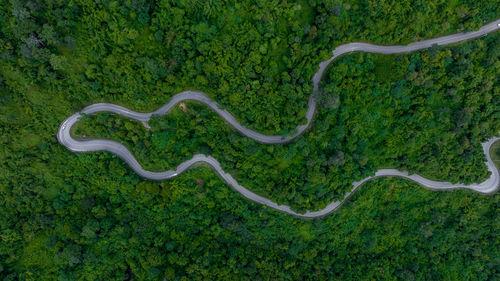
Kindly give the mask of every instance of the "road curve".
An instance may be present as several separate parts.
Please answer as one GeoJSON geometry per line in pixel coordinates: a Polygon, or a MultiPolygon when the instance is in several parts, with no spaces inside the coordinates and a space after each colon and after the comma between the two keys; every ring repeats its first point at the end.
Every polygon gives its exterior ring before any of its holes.
{"type": "Polygon", "coordinates": [[[490,149],[493,143],[500,140],[500,137],[495,137],[482,144],[483,149],[487,159],[486,165],[492,176],[482,183],[467,185],[447,182],[433,181],[416,174],[410,175],[405,171],[401,171],[394,169],[380,169],[373,175],[354,183],[351,191],[346,194],[343,200],[331,202],[323,209],[316,211],[308,211],[303,214],[296,213],[288,205],[279,205],[268,199],[252,192],[239,184],[231,175],[223,171],[219,162],[211,156],[196,154],[190,159],[180,164],[176,170],[169,170],[161,172],[154,172],[143,169],[131,152],[123,145],[114,141],[97,139],[89,140],[77,140],[72,138],[70,134],[71,127],[85,115],[101,112],[113,112],[140,121],[147,127],[147,123],[153,115],[164,115],[179,102],[187,100],[192,100],[204,103],[218,114],[236,130],[243,135],[265,144],[279,144],[289,142],[305,131],[311,124],[316,107],[315,95],[318,91],[321,78],[328,65],[336,58],[342,55],[358,51],[386,54],[394,54],[407,53],[428,48],[437,45],[441,46],[460,42],[480,37],[500,29],[500,19],[481,27],[478,31],[456,34],[413,43],[403,46],[382,46],[365,43],[351,43],[338,46],[333,52],[333,57],[319,64],[319,69],[313,76],[313,90],[308,102],[308,109],[306,113],[307,123],[297,127],[293,136],[270,136],[259,133],[243,126],[227,111],[222,109],[204,93],[195,91],[187,91],[174,95],[169,102],[154,112],[146,113],[139,113],[118,105],[102,103],[93,104],[72,115],[62,122],[57,133],[57,137],[59,142],[73,152],[107,151],[117,155],[125,161],[136,173],[145,178],[153,180],[163,180],[175,177],[187,170],[194,164],[201,162],[210,165],[232,187],[248,199],[286,213],[303,218],[313,218],[326,215],[336,210],[361,185],[374,178],[386,176],[394,176],[409,179],[427,188],[435,190],[445,190],[461,188],[473,190],[485,194],[491,194],[497,191],[500,185],[500,174],[490,156],[490,149]]]}

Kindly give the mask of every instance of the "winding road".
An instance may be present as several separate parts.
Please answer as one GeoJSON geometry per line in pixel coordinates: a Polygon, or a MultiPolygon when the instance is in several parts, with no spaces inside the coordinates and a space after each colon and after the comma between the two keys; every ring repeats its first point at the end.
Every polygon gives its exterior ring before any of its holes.
{"type": "Polygon", "coordinates": [[[86,140],[77,140],[71,137],[70,131],[72,126],[85,115],[101,112],[113,112],[140,121],[147,127],[147,123],[153,115],[164,115],[173,107],[181,101],[192,100],[204,103],[218,114],[236,130],[243,135],[261,143],[270,144],[279,144],[289,142],[304,132],[311,125],[316,107],[315,95],[318,91],[318,86],[324,72],[329,64],[337,57],[357,51],[386,54],[395,54],[408,53],[428,48],[437,45],[442,46],[460,42],[480,37],[500,29],[500,19],[482,26],[478,31],[456,34],[413,43],[405,46],[382,46],[364,43],[351,43],[338,46],[333,52],[333,57],[319,64],[319,69],[313,77],[313,90],[308,102],[308,109],[306,113],[307,124],[297,126],[295,135],[285,137],[264,135],[243,126],[226,110],[220,109],[219,105],[202,92],[187,91],[177,94],[166,104],[154,112],[146,113],[139,113],[118,105],[102,103],[93,104],[72,115],[62,122],[57,133],[57,137],[59,142],[73,152],[108,151],[121,157],[137,174],[147,179],[156,180],[163,180],[175,177],[187,170],[195,163],[203,162],[213,167],[216,172],[232,187],[248,199],[286,213],[303,218],[313,218],[323,216],[334,211],[342,205],[346,199],[364,183],[374,178],[386,176],[396,176],[411,180],[427,188],[435,190],[445,190],[461,188],[473,190],[485,194],[491,194],[496,192],[500,185],[500,177],[499,172],[491,158],[490,151],[492,144],[500,139],[500,137],[495,137],[482,144],[483,149],[487,159],[486,165],[491,174],[490,178],[481,183],[468,185],[430,180],[416,174],[410,176],[407,172],[394,169],[380,169],[374,175],[354,183],[351,191],[346,194],[343,200],[330,202],[324,209],[316,211],[308,211],[303,214],[296,213],[288,205],[279,205],[268,199],[252,192],[239,184],[231,175],[223,171],[219,162],[211,156],[196,154],[190,159],[180,164],[176,170],[169,170],[161,172],[154,172],[143,169],[131,152],[123,145],[114,141],[98,139],[86,140]]]}

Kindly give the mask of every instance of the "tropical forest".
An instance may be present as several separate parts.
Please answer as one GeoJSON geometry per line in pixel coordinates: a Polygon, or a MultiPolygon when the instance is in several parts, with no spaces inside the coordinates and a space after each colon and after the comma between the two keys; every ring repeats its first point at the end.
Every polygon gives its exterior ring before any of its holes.
{"type": "Polygon", "coordinates": [[[0,2],[0,280],[387,280],[500,280],[500,196],[497,191],[485,194],[464,188],[437,191],[402,177],[380,177],[369,180],[352,193],[353,184],[373,175],[380,169],[397,169],[435,181],[472,186],[496,177],[485,163],[490,160],[500,168],[500,141],[484,150],[484,143],[500,135],[500,27],[473,39],[401,53],[380,53],[353,50],[329,62],[315,90],[312,78],[336,47],[354,42],[387,46],[402,46],[453,34],[469,34],[500,18],[500,0],[307,0],[6,0],[0,2]],[[210,165],[200,162],[172,178],[157,181],[139,175],[120,155],[106,151],[79,151],[68,149],[57,136],[65,119],[93,103],[115,104],[137,112],[154,112],[183,91],[203,92],[244,127],[261,134],[291,139],[277,144],[263,143],[242,133],[202,101],[182,100],[164,114],[153,114],[146,123],[108,111],[82,115],[69,132],[76,141],[111,140],[125,147],[145,170],[156,172],[172,170],[200,153],[217,159],[221,169],[246,189],[298,214],[324,209],[333,201],[343,202],[333,212],[307,220],[245,198],[210,165]],[[313,92],[316,107],[309,127],[292,139],[299,126],[307,124],[308,102],[313,92]]]}

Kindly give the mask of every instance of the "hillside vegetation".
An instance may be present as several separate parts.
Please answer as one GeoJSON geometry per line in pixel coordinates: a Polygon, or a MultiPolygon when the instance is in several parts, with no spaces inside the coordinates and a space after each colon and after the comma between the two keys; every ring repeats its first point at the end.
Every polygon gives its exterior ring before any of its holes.
{"type": "MultiPolygon", "coordinates": [[[[123,161],[109,153],[72,153],[57,142],[56,133],[62,120],[90,103],[115,102],[138,111],[153,111],[185,88],[203,91],[233,114],[245,126],[266,134],[284,134],[306,121],[304,115],[318,63],[330,57],[332,49],[345,42],[366,41],[381,44],[402,44],[476,28],[500,16],[499,2],[462,0],[398,1],[251,1],[193,0],[165,1],[12,0],[0,2],[0,280],[329,280],[494,280],[500,277],[500,236],[499,195],[487,197],[469,191],[431,192],[404,180],[384,178],[369,182],[336,213],[321,219],[304,221],[244,200],[206,167],[199,167],[169,181],[151,182],[138,177],[123,161]]],[[[247,188],[300,211],[320,208],[332,199],[342,197],[350,183],[382,167],[398,167],[438,179],[457,181],[479,181],[488,177],[479,143],[499,132],[499,78],[500,35],[496,33],[480,39],[448,48],[438,48],[401,56],[382,56],[359,53],[336,60],[324,77],[320,106],[311,129],[290,145],[262,145],[240,136],[204,106],[190,103],[153,122],[149,132],[140,124],[101,113],[80,122],[74,133],[82,137],[108,137],[125,143],[148,169],[172,168],[195,152],[210,153],[247,188]]]]}

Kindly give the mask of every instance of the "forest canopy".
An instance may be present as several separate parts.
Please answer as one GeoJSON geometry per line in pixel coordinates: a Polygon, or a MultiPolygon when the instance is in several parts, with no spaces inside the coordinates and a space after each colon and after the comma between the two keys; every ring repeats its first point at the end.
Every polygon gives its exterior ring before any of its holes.
{"type": "Polygon", "coordinates": [[[499,57],[500,34],[493,34],[487,38],[465,43],[455,47],[434,49],[407,55],[391,56],[360,53],[350,55],[333,62],[323,81],[318,98],[320,106],[311,129],[289,144],[272,146],[258,143],[231,129],[220,117],[203,105],[186,101],[164,116],[156,116],[149,124],[151,129],[147,130],[140,122],[127,120],[105,113],[87,116],[77,124],[73,132],[77,137],[113,139],[126,145],[147,170],[161,171],[173,169],[198,153],[211,155],[220,160],[224,170],[230,173],[240,184],[280,204],[287,204],[300,211],[321,209],[333,200],[342,199],[351,188],[351,183],[373,174],[379,168],[393,167],[433,179],[464,183],[483,182],[489,175],[484,164],[486,160],[480,143],[500,131],[499,111],[500,107],[500,88],[497,83],[500,65],[495,63],[499,57]]]}
{"type": "MultiPolygon", "coordinates": [[[[343,43],[365,41],[380,44],[404,44],[451,33],[474,30],[500,16],[500,5],[495,1],[443,0],[421,1],[315,1],[165,1],[10,0],[0,1],[0,280],[369,280],[494,280],[500,277],[500,236],[499,195],[487,197],[468,191],[432,192],[405,180],[386,178],[369,182],[336,213],[318,220],[304,221],[247,201],[218,178],[210,168],[198,167],[170,181],[151,182],[138,177],[122,160],[107,152],[73,153],[57,142],[56,133],[62,120],[87,105],[98,102],[117,103],[137,111],[152,111],[185,89],[204,91],[246,126],[266,134],[283,134],[304,123],[307,100],[312,90],[311,77],[335,47],[343,43]]],[[[320,104],[311,129],[291,144],[274,146],[258,144],[238,134],[203,105],[188,102],[186,113],[180,108],[151,122],[151,131],[141,125],[109,114],[98,114],[81,121],[73,133],[81,137],[104,137],[124,142],[145,167],[156,170],[171,168],[197,152],[214,155],[245,187],[297,210],[316,209],[343,195],[351,182],[385,166],[405,169],[438,179],[471,182],[487,178],[480,142],[500,132],[499,32],[470,42],[398,56],[354,53],[333,62],[321,83],[320,104]]]]}

